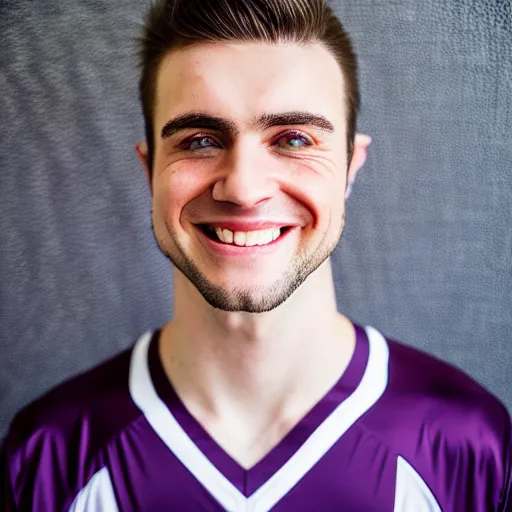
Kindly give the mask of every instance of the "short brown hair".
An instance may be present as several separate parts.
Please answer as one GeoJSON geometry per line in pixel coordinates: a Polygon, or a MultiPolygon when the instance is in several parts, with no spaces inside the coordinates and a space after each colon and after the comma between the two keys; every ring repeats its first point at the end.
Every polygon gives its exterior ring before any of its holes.
{"type": "Polygon", "coordinates": [[[140,42],[140,57],[141,75],[139,89],[144,118],[149,162],[151,168],[154,148],[153,116],[158,68],[164,57],[172,50],[200,43],[230,41],[276,43],[281,42],[291,42],[300,44],[321,43],[332,53],[338,62],[343,73],[348,112],[347,129],[349,162],[353,151],[353,144],[359,107],[359,93],[356,58],[351,42],[338,18],[324,0],[158,0],[150,8],[140,42]]]}

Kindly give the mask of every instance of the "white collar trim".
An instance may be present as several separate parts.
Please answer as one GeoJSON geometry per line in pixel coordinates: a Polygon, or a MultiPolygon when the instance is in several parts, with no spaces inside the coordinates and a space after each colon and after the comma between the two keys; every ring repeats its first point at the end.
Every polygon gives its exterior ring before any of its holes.
{"type": "Polygon", "coordinates": [[[366,327],[369,343],[369,354],[366,368],[360,383],[353,393],[336,408],[319,426],[296,452],[277,472],[249,497],[242,494],[209,460],[193,442],[174,417],[165,404],[158,396],[151,380],[148,364],[148,349],[153,333],[146,333],[137,342],[132,353],[129,378],[129,388],[132,399],[142,412],[155,432],[182,463],[222,506],[228,512],[267,512],[293,488],[358,419],[378,401],[387,387],[389,351],[385,338],[373,327],[366,327]]]}

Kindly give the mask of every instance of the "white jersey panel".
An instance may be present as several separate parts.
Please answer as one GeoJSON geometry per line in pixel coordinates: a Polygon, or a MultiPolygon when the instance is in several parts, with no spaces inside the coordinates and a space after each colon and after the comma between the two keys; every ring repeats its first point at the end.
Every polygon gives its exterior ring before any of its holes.
{"type": "Polygon", "coordinates": [[[109,473],[106,467],[96,472],[89,482],[79,493],[70,507],[69,512],[119,512],[109,473]]]}
{"type": "Polygon", "coordinates": [[[395,497],[394,512],[443,512],[429,488],[424,481],[416,471],[406,460],[399,456],[397,462],[397,467],[395,497]]]}

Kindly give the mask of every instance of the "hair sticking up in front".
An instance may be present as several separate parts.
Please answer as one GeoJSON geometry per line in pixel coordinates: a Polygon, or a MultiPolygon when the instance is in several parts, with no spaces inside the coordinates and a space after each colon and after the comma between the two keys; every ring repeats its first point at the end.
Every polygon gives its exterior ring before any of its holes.
{"type": "Polygon", "coordinates": [[[143,112],[150,167],[152,167],[154,146],[153,121],[157,73],[162,60],[170,51],[195,44],[232,41],[274,44],[282,42],[301,44],[321,43],[333,54],[340,66],[344,79],[344,90],[339,93],[345,95],[348,114],[347,119],[348,156],[350,162],[359,106],[359,93],[356,58],[351,42],[338,18],[324,0],[157,0],[149,11],[140,44],[140,60],[141,74],[139,89],[143,112]]]}

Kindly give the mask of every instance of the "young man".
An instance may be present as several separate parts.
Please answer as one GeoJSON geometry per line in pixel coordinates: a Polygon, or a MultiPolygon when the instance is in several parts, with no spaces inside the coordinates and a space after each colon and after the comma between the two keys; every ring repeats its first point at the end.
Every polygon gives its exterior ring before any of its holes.
{"type": "Polygon", "coordinates": [[[374,329],[358,327],[337,312],[329,258],[343,231],[345,189],[365,160],[367,137],[353,137],[358,103],[355,57],[339,22],[321,0],[169,0],[152,7],[143,41],[141,90],[148,141],[136,148],[152,186],[154,231],[160,247],[175,265],[175,319],[157,332],[143,335],[132,350],[65,384],[20,413],[13,424],[4,451],[3,510],[50,511],[302,511],[457,512],[512,511],[510,419],[503,405],[471,379],[444,363],[385,338],[374,329]]]}

